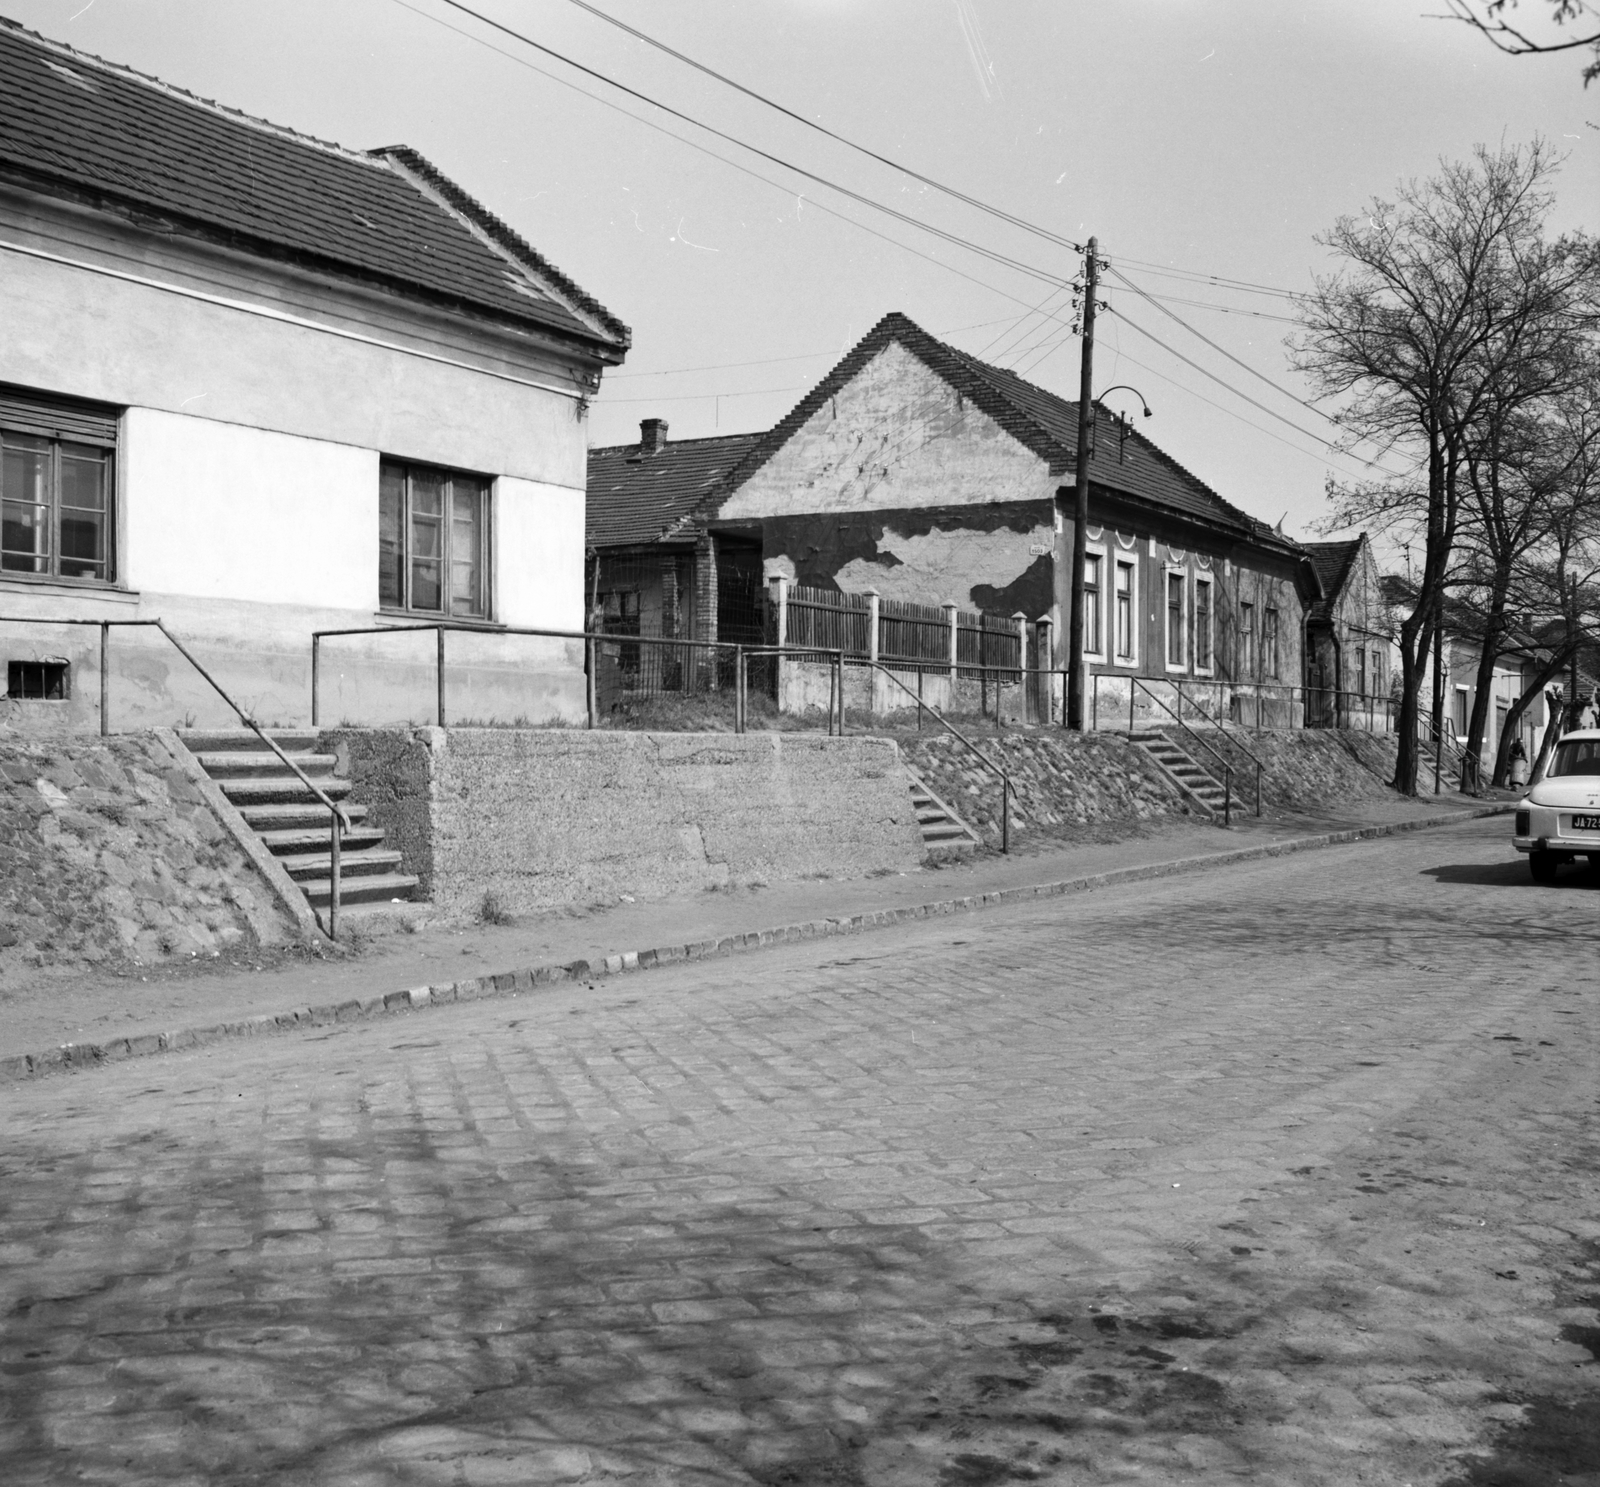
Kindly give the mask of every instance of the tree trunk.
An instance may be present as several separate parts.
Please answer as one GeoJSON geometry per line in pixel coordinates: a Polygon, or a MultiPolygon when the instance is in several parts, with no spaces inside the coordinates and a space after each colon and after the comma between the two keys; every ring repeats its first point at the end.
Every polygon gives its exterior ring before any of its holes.
{"type": "Polygon", "coordinates": [[[1500,654],[1509,579],[1496,574],[1484,624],[1474,690],[1474,697],[1459,787],[1463,793],[1476,793],[1481,786],[1481,757],[1492,695],[1494,668],[1500,654]]]}
{"type": "MultiPolygon", "coordinates": [[[[1508,784],[1510,743],[1516,735],[1521,716],[1566,663],[1566,655],[1563,651],[1555,653],[1539,672],[1535,680],[1526,687],[1509,709],[1497,752],[1492,782],[1495,787],[1504,787],[1508,784]]],[[[1533,761],[1530,761],[1530,781],[1533,776],[1533,761]]]]}

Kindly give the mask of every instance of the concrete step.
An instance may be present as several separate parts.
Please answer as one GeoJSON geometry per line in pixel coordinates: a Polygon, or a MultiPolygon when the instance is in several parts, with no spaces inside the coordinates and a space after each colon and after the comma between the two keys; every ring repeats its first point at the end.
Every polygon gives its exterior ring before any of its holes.
{"type": "MultiPolygon", "coordinates": [[[[326,812],[319,807],[317,813],[320,818],[319,828],[258,829],[257,834],[272,853],[280,858],[299,853],[318,852],[326,853],[330,848],[331,833],[326,812]]],[[[381,844],[385,838],[385,831],[381,828],[357,826],[343,835],[343,848],[347,851],[362,851],[381,844]]],[[[362,808],[350,806],[346,808],[354,818],[362,808]]]]}
{"type": "MultiPolygon", "coordinates": [[[[368,849],[341,852],[341,879],[345,882],[355,878],[396,872],[403,864],[399,851],[368,849]]],[[[282,855],[278,860],[293,879],[306,879],[331,878],[331,851],[282,855]]]]}
{"type": "MultiPolygon", "coordinates": [[[[326,808],[312,798],[307,797],[302,788],[298,801],[240,805],[240,813],[246,822],[259,832],[290,830],[312,830],[320,828],[324,835],[330,829],[329,814],[326,808]]],[[[355,804],[345,804],[344,809],[353,824],[361,821],[367,816],[367,807],[355,804]]]]}
{"type": "MultiPolygon", "coordinates": [[[[252,774],[265,776],[288,775],[292,772],[276,755],[266,750],[241,750],[204,752],[194,756],[209,775],[217,780],[252,774]]],[[[294,764],[309,776],[330,775],[336,761],[333,755],[286,750],[294,764]]]]}
{"type": "MultiPolygon", "coordinates": [[[[253,730],[239,728],[211,730],[178,730],[178,736],[192,754],[244,751],[264,751],[261,739],[253,730]]],[[[267,728],[266,733],[287,753],[315,752],[319,734],[316,730],[302,730],[267,728]]]]}
{"type": "MultiPolygon", "coordinates": [[[[418,878],[408,874],[387,873],[356,877],[341,881],[341,907],[345,901],[353,903],[384,902],[394,899],[409,900],[418,884],[418,878]]],[[[300,884],[311,904],[318,907],[327,905],[331,896],[331,880],[327,878],[301,880],[300,884]]]]}
{"type": "MultiPolygon", "coordinates": [[[[240,808],[271,803],[297,803],[315,799],[301,781],[285,771],[281,776],[261,778],[221,779],[217,782],[228,799],[240,808]]],[[[318,789],[337,802],[351,790],[351,782],[347,779],[329,776],[316,781],[318,789]]]]}

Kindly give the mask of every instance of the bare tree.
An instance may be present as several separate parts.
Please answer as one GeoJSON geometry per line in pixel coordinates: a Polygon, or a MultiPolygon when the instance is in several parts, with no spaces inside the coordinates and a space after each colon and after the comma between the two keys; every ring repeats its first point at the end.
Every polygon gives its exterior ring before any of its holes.
{"type": "Polygon", "coordinates": [[[1373,440],[1411,456],[1413,474],[1388,484],[1334,489],[1344,514],[1398,529],[1420,542],[1424,559],[1412,610],[1400,625],[1401,680],[1400,741],[1394,786],[1406,794],[1416,793],[1420,685],[1458,535],[1469,442],[1501,387],[1523,362],[1537,362],[1583,328],[1573,308],[1591,282],[1593,252],[1584,245],[1546,243],[1542,226],[1552,204],[1549,183],[1560,162],[1545,142],[1526,147],[1476,152],[1469,163],[1445,163],[1436,178],[1402,187],[1395,202],[1374,201],[1365,217],[1343,217],[1320,240],[1345,262],[1297,304],[1302,331],[1290,341],[1296,364],[1326,397],[1340,399],[1336,418],[1354,440],[1373,440]]]}
{"type": "Polygon", "coordinates": [[[1542,36],[1536,36],[1521,25],[1513,25],[1508,16],[1519,9],[1518,0],[1444,0],[1448,13],[1440,19],[1456,20],[1471,26],[1507,55],[1547,54],[1589,48],[1596,56],[1582,74],[1585,87],[1600,74],[1600,13],[1586,0],[1535,0],[1535,7],[1549,13],[1542,36]],[[1572,31],[1564,29],[1571,22],[1572,31]]]}
{"type": "MultiPolygon", "coordinates": [[[[1539,661],[1508,711],[1497,752],[1492,782],[1502,786],[1507,780],[1509,747],[1524,713],[1549,684],[1574,665],[1581,651],[1593,646],[1600,631],[1600,358],[1590,357],[1586,382],[1561,400],[1543,421],[1531,457],[1535,467],[1527,478],[1540,489],[1547,520],[1545,535],[1515,566],[1510,603],[1516,626],[1539,661]]],[[[1577,700],[1569,686],[1564,705],[1570,709],[1577,700]]]]}

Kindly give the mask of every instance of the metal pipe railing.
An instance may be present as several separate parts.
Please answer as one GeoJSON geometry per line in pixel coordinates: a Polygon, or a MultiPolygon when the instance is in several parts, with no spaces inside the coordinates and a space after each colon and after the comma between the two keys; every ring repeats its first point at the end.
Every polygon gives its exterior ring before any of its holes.
{"type": "MultiPolygon", "coordinates": [[[[881,673],[916,702],[920,716],[925,710],[1001,781],[1002,793],[1001,829],[1001,851],[1009,854],[1011,804],[1014,788],[1008,772],[992,760],[970,739],[946,719],[937,708],[924,702],[920,690],[914,691],[884,662],[850,657],[849,663],[881,673]]],[[[831,656],[830,681],[830,736],[834,736],[832,712],[835,697],[838,701],[838,736],[844,734],[843,674],[844,654],[838,651],[826,653],[808,649],[793,649],[786,647],[761,647],[741,651],[739,663],[741,674],[752,656],[772,656],[788,660],[799,660],[824,655],[831,656]]]]}
{"type": "Polygon", "coordinates": [[[101,633],[100,728],[102,737],[109,735],[108,680],[109,630],[113,627],[157,629],[234,712],[244,724],[256,734],[311,794],[331,812],[331,870],[330,883],[329,938],[337,941],[340,910],[340,862],[343,831],[351,829],[351,822],[343,807],[332,801],[238,703],[229,694],[184,644],[166,627],[160,618],[133,620],[95,620],[0,616],[0,624],[97,625],[101,633]]]}
{"type": "Polygon", "coordinates": [[[1249,747],[1229,734],[1225,722],[1219,717],[1213,718],[1199,703],[1184,697],[1182,680],[1175,684],[1181,710],[1183,702],[1188,700],[1191,706],[1224,737],[1228,737],[1255,764],[1255,814],[1258,819],[1262,816],[1262,780],[1264,767],[1263,762],[1249,747]]]}
{"type": "Polygon", "coordinates": [[[1231,795],[1232,767],[1230,763],[1185,723],[1179,715],[1175,712],[1143,682],[1136,678],[1130,678],[1130,720],[1129,733],[1131,738],[1137,730],[1134,719],[1134,687],[1145,691],[1152,701],[1163,708],[1187,734],[1204,748],[1224,767],[1224,826],[1231,826],[1231,795]]]}

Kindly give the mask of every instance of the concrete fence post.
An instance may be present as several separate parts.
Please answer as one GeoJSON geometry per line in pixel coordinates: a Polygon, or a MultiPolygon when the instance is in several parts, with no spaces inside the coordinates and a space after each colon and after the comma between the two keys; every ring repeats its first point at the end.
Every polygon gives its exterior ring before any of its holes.
{"type": "Polygon", "coordinates": [[[878,590],[872,589],[867,591],[868,604],[867,621],[867,659],[873,664],[868,673],[869,683],[869,708],[875,716],[887,710],[887,699],[883,695],[885,685],[876,668],[881,649],[880,623],[881,619],[881,599],[878,590]]]}
{"type": "Polygon", "coordinates": [[[1019,716],[1023,724],[1027,722],[1027,711],[1028,623],[1026,616],[1022,611],[1016,611],[1012,617],[1017,632],[1019,644],[1018,657],[1019,716]]]}
{"type": "Polygon", "coordinates": [[[772,598],[776,619],[775,645],[781,648],[787,644],[787,614],[789,581],[779,574],[771,579],[772,598]]]}
{"type": "Polygon", "coordinates": [[[959,651],[959,637],[958,606],[952,602],[947,602],[942,605],[948,627],[949,666],[953,697],[959,651]]]}

